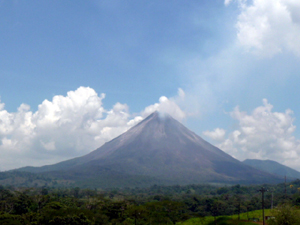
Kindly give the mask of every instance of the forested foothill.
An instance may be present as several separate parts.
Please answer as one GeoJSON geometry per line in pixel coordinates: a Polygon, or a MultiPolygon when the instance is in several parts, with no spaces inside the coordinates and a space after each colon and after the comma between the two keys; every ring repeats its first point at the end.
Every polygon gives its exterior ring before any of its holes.
{"type": "MultiPolygon", "coordinates": [[[[81,189],[77,187],[68,188],[40,187],[32,188],[24,187],[0,186],[0,224],[41,224],[45,225],[64,224],[97,224],[101,225],[118,224],[175,224],[196,217],[201,218],[211,216],[216,218],[223,215],[227,215],[240,214],[261,209],[262,205],[262,196],[259,190],[262,187],[258,185],[244,186],[239,185],[227,186],[212,185],[162,186],[155,185],[148,188],[98,189],[81,189]]],[[[291,206],[300,206],[300,180],[296,180],[287,184],[283,183],[275,185],[263,185],[268,190],[265,194],[265,208],[270,210],[273,196],[273,204],[274,208],[287,203],[291,206]]]]}

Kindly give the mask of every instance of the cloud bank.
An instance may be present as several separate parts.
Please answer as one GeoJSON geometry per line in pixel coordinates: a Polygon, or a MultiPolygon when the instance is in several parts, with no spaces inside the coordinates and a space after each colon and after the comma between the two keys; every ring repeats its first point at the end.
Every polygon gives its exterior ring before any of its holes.
{"type": "MultiPolygon", "coordinates": [[[[293,53],[298,56],[300,55],[300,42],[299,38],[300,34],[300,1],[296,0],[237,0],[241,12],[238,17],[236,25],[237,31],[237,36],[239,43],[249,51],[264,57],[270,57],[274,55],[285,51],[293,53]]],[[[233,0],[225,0],[225,5],[229,5],[233,0]]]]}
{"type": "Polygon", "coordinates": [[[263,105],[256,108],[249,114],[240,110],[238,106],[229,114],[237,123],[234,131],[226,133],[226,131],[220,128],[218,128],[213,131],[206,131],[202,133],[212,139],[217,145],[221,149],[238,159],[243,160],[248,158],[261,159],[269,159],[277,161],[291,167],[300,169],[300,158],[299,160],[300,152],[300,141],[293,136],[296,126],[293,124],[294,120],[293,113],[289,108],[284,112],[272,112],[273,107],[265,98],[263,101],[263,105]]]}
{"type": "Polygon", "coordinates": [[[185,114],[175,102],[184,97],[184,92],[179,88],[179,96],[169,99],[163,96],[159,100],[159,102],[147,107],[141,113],[130,114],[129,108],[126,104],[116,103],[111,110],[105,109],[103,105],[105,94],[98,95],[94,89],[87,87],[79,87],[77,90],[68,92],[66,96],[57,95],[53,97],[52,101],[45,100],[38,106],[38,110],[35,112],[30,111],[30,106],[23,104],[19,107],[17,112],[12,113],[5,110],[5,104],[0,102],[0,160],[1,170],[6,170],[29,165],[34,166],[38,166],[57,162],[85,154],[99,147],[103,144],[119,135],[135,125],[148,115],[156,110],[168,113],[180,120],[184,118],[185,114]]]}

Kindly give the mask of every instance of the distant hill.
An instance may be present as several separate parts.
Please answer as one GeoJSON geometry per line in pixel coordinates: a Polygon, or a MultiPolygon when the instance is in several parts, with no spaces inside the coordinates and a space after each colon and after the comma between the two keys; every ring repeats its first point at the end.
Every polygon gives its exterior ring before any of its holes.
{"type": "Polygon", "coordinates": [[[269,160],[264,160],[250,159],[246,159],[243,163],[257,169],[273,174],[278,175],[282,177],[286,176],[290,178],[299,179],[300,179],[300,172],[297,171],[289,167],[283,165],[275,161],[269,160]]]}
{"type": "Polygon", "coordinates": [[[235,159],[221,150],[207,142],[174,119],[169,115],[161,115],[156,111],[131,129],[92,152],[84,156],[65,161],[57,164],[40,167],[26,167],[17,170],[20,171],[42,174],[60,180],[74,181],[76,185],[84,186],[111,187],[144,186],[155,184],[189,184],[209,182],[220,183],[237,183],[244,184],[257,183],[280,182],[279,177],[253,168],[235,159]]]}

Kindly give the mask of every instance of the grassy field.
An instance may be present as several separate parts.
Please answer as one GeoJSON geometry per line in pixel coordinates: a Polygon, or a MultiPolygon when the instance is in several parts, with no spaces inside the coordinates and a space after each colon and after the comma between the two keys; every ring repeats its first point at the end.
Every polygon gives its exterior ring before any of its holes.
{"type": "MultiPolygon", "coordinates": [[[[248,221],[248,215],[250,219],[251,218],[259,218],[259,221],[262,221],[262,210],[255,210],[257,211],[253,211],[246,213],[241,213],[240,216],[240,222],[238,219],[238,215],[226,216],[222,216],[218,217],[217,222],[218,225],[257,225],[257,223],[254,223],[250,221],[248,221]]],[[[208,217],[196,218],[192,218],[188,220],[183,222],[177,223],[177,225],[214,225],[214,217],[210,216],[208,217]]],[[[265,216],[271,216],[270,212],[271,213],[269,209],[265,209],[265,216]]]]}

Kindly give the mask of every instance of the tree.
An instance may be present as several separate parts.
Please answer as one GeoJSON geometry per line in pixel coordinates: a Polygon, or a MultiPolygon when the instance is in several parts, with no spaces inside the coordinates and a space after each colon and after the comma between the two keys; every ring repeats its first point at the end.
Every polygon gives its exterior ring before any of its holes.
{"type": "Polygon", "coordinates": [[[272,211],[272,215],[274,216],[274,219],[272,219],[267,223],[270,225],[296,225],[300,224],[300,216],[298,211],[292,206],[287,204],[283,204],[276,209],[272,211]]]}
{"type": "Polygon", "coordinates": [[[92,223],[82,214],[77,215],[79,216],[74,215],[60,216],[54,217],[51,221],[50,219],[49,225],[83,225],[89,225],[92,223]]]}
{"type": "Polygon", "coordinates": [[[33,203],[31,198],[27,195],[23,193],[20,193],[16,200],[15,199],[14,206],[14,214],[16,214],[20,215],[26,213],[30,211],[30,208],[32,204],[33,203]]]}
{"type": "Polygon", "coordinates": [[[222,214],[224,210],[226,205],[225,202],[224,202],[220,200],[215,200],[212,205],[211,212],[212,216],[214,217],[215,223],[216,224],[217,224],[216,219],[216,217],[222,215],[222,214]]]}

